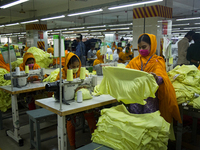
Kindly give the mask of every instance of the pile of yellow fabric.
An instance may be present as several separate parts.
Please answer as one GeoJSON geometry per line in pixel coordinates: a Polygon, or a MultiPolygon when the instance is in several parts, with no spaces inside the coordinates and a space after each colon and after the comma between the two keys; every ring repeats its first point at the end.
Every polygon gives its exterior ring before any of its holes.
{"type": "MultiPolygon", "coordinates": [[[[8,108],[12,107],[11,106],[11,95],[1,90],[0,91],[0,109],[2,112],[6,112],[8,108]]],[[[1,68],[0,69],[0,86],[4,86],[12,84],[11,83],[11,81],[9,80],[4,80],[4,74],[10,73],[5,69],[1,68]]]]}
{"type": "Polygon", "coordinates": [[[11,62],[12,68],[13,69],[17,68],[15,67],[19,67],[19,65],[23,63],[23,58],[17,58],[17,60],[13,62],[11,62]]]}
{"type": "Polygon", "coordinates": [[[36,60],[36,63],[42,68],[48,68],[50,64],[54,63],[53,62],[53,59],[48,58],[50,57],[50,54],[46,52],[45,52],[42,50],[38,48],[34,47],[31,47],[26,51],[32,53],[34,56],[36,60]]]}
{"type": "Polygon", "coordinates": [[[184,65],[182,66],[178,66],[174,68],[174,69],[169,72],[168,71],[168,75],[172,83],[176,93],[176,96],[178,104],[185,103],[183,102],[191,101],[195,98],[194,95],[195,93],[200,94],[200,71],[195,67],[197,66],[191,65],[184,65]]]}
{"type": "Polygon", "coordinates": [[[126,104],[137,103],[143,105],[147,104],[146,103],[145,99],[149,97],[151,97],[155,98],[155,94],[158,88],[158,84],[156,83],[155,78],[151,74],[141,71],[133,69],[124,68],[112,67],[103,67],[103,79],[100,85],[99,89],[100,93],[105,94],[109,94],[113,97],[120,101],[121,101],[126,104]]]}
{"type": "Polygon", "coordinates": [[[93,98],[90,93],[91,92],[87,89],[83,88],[79,90],[75,93],[75,100],[77,100],[77,92],[80,91],[82,92],[82,96],[83,100],[88,100],[93,98]]]}
{"type": "Polygon", "coordinates": [[[59,68],[55,70],[51,72],[51,73],[48,77],[43,80],[43,82],[55,82],[56,80],[56,78],[60,70],[59,68]]]}
{"type": "Polygon", "coordinates": [[[105,145],[112,148],[116,150],[156,150],[160,149],[163,150],[167,150],[167,144],[168,144],[170,124],[164,120],[164,118],[160,116],[160,112],[158,111],[153,113],[143,114],[132,114],[128,112],[124,105],[120,105],[107,109],[103,109],[101,112],[101,116],[98,121],[97,128],[92,135],[93,142],[105,145]]]}
{"type": "Polygon", "coordinates": [[[198,109],[200,109],[200,97],[196,98],[192,101],[188,103],[190,104],[188,105],[193,106],[193,108],[198,109]]]}

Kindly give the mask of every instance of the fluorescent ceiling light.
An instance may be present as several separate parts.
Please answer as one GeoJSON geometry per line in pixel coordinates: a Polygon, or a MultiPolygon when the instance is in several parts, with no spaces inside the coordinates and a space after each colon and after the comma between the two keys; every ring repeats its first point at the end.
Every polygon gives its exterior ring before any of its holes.
{"type": "Polygon", "coordinates": [[[34,20],[22,22],[19,24],[25,24],[34,22],[38,22],[40,20],[37,19],[35,20],[34,20]]]}
{"type": "Polygon", "coordinates": [[[108,8],[109,10],[118,9],[126,7],[130,7],[135,6],[147,4],[159,2],[162,2],[164,0],[152,0],[150,1],[141,2],[130,4],[124,5],[113,7],[108,8]]]}
{"type": "Polygon", "coordinates": [[[57,29],[55,30],[53,31],[59,31],[68,30],[66,29],[57,29]]]}
{"type": "Polygon", "coordinates": [[[64,33],[69,34],[70,33],[74,33],[74,31],[69,31],[67,32],[61,32],[64,33]]]}
{"type": "Polygon", "coordinates": [[[76,28],[69,28],[69,30],[75,30],[84,29],[86,27],[80,27],[76,28]]]}
{"type": "Polygon", "coordinates": [[[24,2],[29,1],[27,0],[19,0],[14,2],[1,6],[0,7],[0,8],[4,9],[10,7],[15,6],[13,5],[17,5],[24,2]]]}
{"type": "Polygon", "coordinates": [[[172,28],[172,30],[180,30],[180,28],[172,28]]]}
{"type": "Polygon", "coordinates": [[[131,29],[129,27],[127,28],[113,28],[109,30],[126,30],[131,29]]]}
{"type": "Polygon", "coordinates": [[[172,24],[172,26],[186,26],[191,24],[187,23],[185,24],[172,24]]]}
{"type": "Polygon", "coordinates": [[[107,26],[105,25],[101,25],[103,26],[91,26],[86,28],[102,28],[107,26]]]}
{"type": "Polygon", "coordinates": [[[96,32],[101,31],[106,31],[108,29],[100,29],[96,30],[90,30],[93,32],[98,31],[96,32]]]}
{"type": "Polygon", "coordinates": [[[66,17],[64,16],[66,15],[63,15],[54,17],[45,18],[41,19],[41,21],[50,20],[62,18],[66,17]]]}
{"type": "Polygon", "coordinates": [[[26,32],[21,32],[21,34],[26,34],[26,32]]]}
{"type": "Polygon", "coordinates": [[[119,24],[109,25],[109,27],[122,26],[128,26],[133,24],[131,23],[127,23],[129,24],[119,24]]]}
{"type": "Polygon", "coordinates": [[[196,25],[200,24],[200,23],[195,23],[196,25]]]}
{"type": "Polygon", "coordinates": [[[54,30],[47,30],[47,32],[52,32],[54,30]]]}
{"type": "Polygon", "coordinates": [[[0,25],[0,27],[4,27],[4,25],[0,25]]]}
{"type": "Polygon", "coordinates": [[[68,14],[68,16],[74,16],[87,14],[91,13],[100,12],[104,10],[102,9],[97,9],[99,10],[95,10],[83,12],[78,13],[68,14]]]}
{"type": "Polygon", "coordinates": [[[11,34],[4,34],[7,35],[13,35],[11,34]]]}
{"type": "Polygon", "coordinates": [[[200,19],[200,17],[194,17],[192,18],[188,18],[176,19],[176,21],[182,21],[189,20],[193,20],[200,19]]]}
{"type": "Polygon", "coordinates": [[[59,34],[59,32],[53,32],[50,34],[59,34]]]}
{"type": "Polygon", "coordinates": [[[175,31],[171,31],[174,32],[185,32],[190,30],[173,30],[175,31]]]}
{"type": "Polygon", "coordinates": [[[12,26],[20,24],[18,23],[15,23],[11,24],[7,24],[4,26],[12,26]]]}
{"type": "Polygon", "coordinates": [[[188,30],[193,29],[199,29],[200,27],[191,27],[187,28],[183,28],[186,29],[190,29],[188,30]]]}
{"type": "Polygon", "coordinates": [[[75,31],[78,32],[88,32],[90,30],[78,30],[80,31],[75,31]]]}
{"type": "Polygon", "coordinates": [[[15,34],[21,34],[19,33],[12,33],[15,34]]]}
{"type": "Polygon", "coordinates": [[[23,35],[17,35],[20,36],[25,36],[23,35]]]}

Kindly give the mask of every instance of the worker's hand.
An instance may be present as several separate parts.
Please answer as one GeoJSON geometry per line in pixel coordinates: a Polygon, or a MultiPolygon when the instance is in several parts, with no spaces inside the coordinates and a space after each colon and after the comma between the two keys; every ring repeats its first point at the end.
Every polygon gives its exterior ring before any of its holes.
{"type": "Polygon", "coordinates": [[[156,74],[152,72],[149,74],[152,74],[157,82],[158,78],[156,74]]]}

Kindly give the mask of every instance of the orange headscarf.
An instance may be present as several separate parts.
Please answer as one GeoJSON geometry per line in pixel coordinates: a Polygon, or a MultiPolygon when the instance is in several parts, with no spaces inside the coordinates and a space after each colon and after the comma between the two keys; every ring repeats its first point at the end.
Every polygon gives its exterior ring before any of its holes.
{"type": "Polygon", "coordinates": [[[96,54],[97,58],[94,62],[93,65],[94,66],[98,64],[104,63],[103,58],[103,57],[100,52],[100,50],[98,50],[96,54]]]}
{"type": "Polygon", "coordinates": [[[54,52],[54,48],[49,48],[48,47],[47,52],[52,54],[53,56],[54,52]]]}
{"type": "Polygon", "coordinates": [[[110,48],[109,44],[108,46],[107,44],[107,48],[110,48]]]}
{"type": "Polygon", "coordinates": [[[124,55],[126,55],[122,52],[122,48],[120,47],[116,48],[120,51],[118,55],[119,55],[118,63],[125,63],[124,60],[124,55]]]}
{"type": "Polygon", "coordinates": [[[118,48],[120,51],[121,53],[123,50],[123,48],[122,47],[118,47],[118,48]]]}
{"type": "Polygon", "coordinates": [[[129,48],[129,52],[127,53],[125,50],[124,58],[122,59],[127,60],[131,60],[131,58],[129,56],[134,54],[131,52],[131,48],[129,48]]]}
{"type": "Polygon", "coordinates": [[[0,56],[0,68],[3,68],[10,72],[10,68],[9,63],[7,65],[4,61],[4,59],[1,53],[0,56]]]}
{"type": "MultiPolygon", "coordinates": [[[[78,72],[73,74],[73,78],[77,78],[81,76],[80,75],[81,62],[78,56],[75,54],[71,52],[67,54],[65,58],[65,64],[63,69],[62,70],[62,79],[66,79],[67,77],[67,73],[68,67],[67,67],[70,60],[73,56],[76,56],[78,58],[79,62],[79,68],[78,72]]],[[[59,80],[60,78],[60,73],[58,73],[56,80],[59,80]]]]}
{"type": "MultiPolygon", "coordinates": [[[[60,64],[60,58],[59,57],[54,59],[53,60],[53,65],[55,65],[57,64],[55,63],[60,64]],[[57,59],[57,63],[56,61],[57,59]]],[[[64,57],[61,58],[62,64],[62,66],[65,66],[65,57],[64,57]]],[[[68,54],[68,50],[65,50],[65,56],[68,54]]]]}
{"type": "MultiPolygon", "coordinates": [[[[163,82],[160,86],[159,84],[158,94],[159,104],[159,109],[161,113],[161,115],[167,122],[171,123],[173,120],[173,118],[180,122],[181,123],[182,122],[181,119],[178,105],[177,103],[175,91],[172,84],[169,79],[166,71],[165,62],[163,58],[154,54],[156,53],[157,43],[156,36],[152,34],[146,34],[150,37],[151,43],[151,50],[149,55],[145,57],[144,57],[140,55],[132,59],[127,66],[127,68],[138,69],[136,70],[141,70],[141,61],[143,62],[143,66],[145,66],[146,65],[146,67],[142,69],[146,72],[152,72],[156,74],[157,76],[161,76],[163,80],[163,82]],[[147,65],[146,64],[149,58],[151,57],[152,55],[152,57],[150,60],[147,65]]],[[[142,33],[141,37],[143,35],[142,33]]],[[[139,52],[139,47],[138,50],[139,52]]]]}
{"type": "Polygon", "coordinates": [[[198,67],[199,71],[200,69],[200,64],[198,67]]]}
{"type": "Polygon", "coordinates": [[[26,51],[30,48],[26,46],[24,49],[24,51],[26,51]]]}

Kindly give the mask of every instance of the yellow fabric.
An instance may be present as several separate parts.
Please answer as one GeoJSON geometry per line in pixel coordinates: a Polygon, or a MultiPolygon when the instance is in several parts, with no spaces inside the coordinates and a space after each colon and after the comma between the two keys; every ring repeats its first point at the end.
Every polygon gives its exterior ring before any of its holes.
{"type": "Polygon", "coordinates": [[[121,68],[125,68],[127,66],[121,63],[116,65],[118,66],[117,67],[121,68]]]}
{"type": "Polygon", "coordinates": [[[199,97],[195,99],[188,104],[192,106],[194,107],[192,108],[199,109],[200,109],[200,97],[199,97]]]}
{"type": "Polygon", "coordinates": [[[51,73],[47,78],[42,81],[44,82],[55,82],[56,80],[56,78],[59,72],[59,68],[57,69],[52,72],[51,73]]]}
{"type": "Polygon", "coordinates": [[[23,58],[17,58],[17,60],[13,62],[11,62],[12,68],[13,69],[17,68],[15,67],[19,67],[19,65],[23,63],[23,58]]]}
{"type": "Polygon", "coordinates": [[[141,114],[132,114],[128,112],[124,105],[118,105],[118,106],[101,110],[101,116],[98,121],[97,128],[92,135],[93,142],[105,145],[112,148],[116,150],[156,150],[160,149],[163,150],[167,150],[168,139],[169,137],[169,130],[170,124],[165,121],[160,115],[159,111],[153,113],[141,114]]]}
{"type": "Polygon", "coordinates": [[[100,92],[99,86],[101,85],[96,85],[93,92],[92,91],[92,95],[97,96],[102,95],[100,92]]]}
{"type": "Polygon", "coordinates": [[[94,98],[92,97],[89,90],[84,88],[83,88],[79,90],[75,93],[75,100],[77,100],[77,93],[78,91],[82,91],[82,96],[83,100],[86,100],[94,98]]]}
{"type": "MultiPolygon", "coordinates": [[[[3,91],[4,90],[0,90],[0,111],[5,112],[11,107],[11,94],[8,93],[3,91]]],[[[8,73],[9,73],[6,69],[0,68],[0,86],[12,85],[11,84],[11,80],[4,80],[4,75],[8,73]]]]}
{"type": "Polygon", "coordinates": [[[124,102],[125,104],[138,103],[143,105],[147,102],[143,100],[148,98],[151,97],[155,98],[155,94],[158,88],[158,86],[152,74],[137,70],[124,68],[110,67],[103,67],[103,79],[100,85],[100,93],[105,94],[109,94],[118,100],[124,102]]]}

